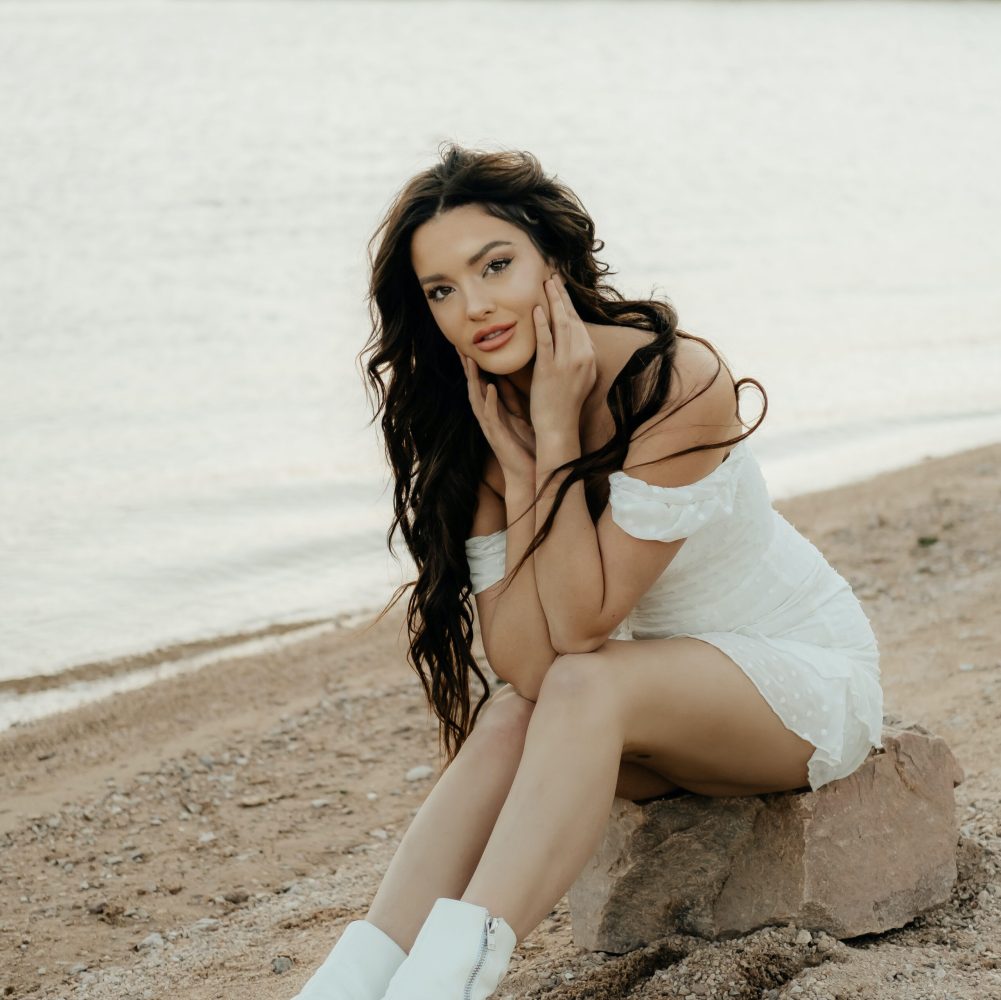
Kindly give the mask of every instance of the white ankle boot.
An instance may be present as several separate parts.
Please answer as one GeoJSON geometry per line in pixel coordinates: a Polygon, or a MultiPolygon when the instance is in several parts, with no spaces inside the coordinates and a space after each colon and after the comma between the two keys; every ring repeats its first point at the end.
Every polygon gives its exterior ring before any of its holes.
{"type": "Polygon", "coordinates": [[[394,973],[406,957],[406,952],[378,927],[366,920],[355,920],[348,924],[330,953],[294,1000],[381,1000],[394,973]]]}
{"type": "Polygon", "coordinates": [[[453,899],[438,898],[419,932],[409,955],[396,971],[382,1000],[484,1000],[493,993],[507,970],[516,942],[515,933],[503,918],[491,916],[485,907],[453,899]]]}

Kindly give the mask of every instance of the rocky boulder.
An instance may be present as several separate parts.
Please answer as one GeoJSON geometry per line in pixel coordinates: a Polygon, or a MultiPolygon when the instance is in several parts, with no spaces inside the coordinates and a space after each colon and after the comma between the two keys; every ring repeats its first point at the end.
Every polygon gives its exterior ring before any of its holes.
{"type": "Polygon", "coordinates": [[[958,830],[954,812],[954,789],[964,775],[944,740],[920,726],[884,716],[883,749],[875,749],[853,774],[817,789],[738,797],[708,797],[687,793],[642,805],[616,798],[603,842],[568,893],[575,943],[582,948],[619,953],[630,951],[674,931],[714,939],[741,935],[765,926],[790,923],[843,938],[900,927],[920,913],[946,901],[957,876],[956,853],[958,830]]]}

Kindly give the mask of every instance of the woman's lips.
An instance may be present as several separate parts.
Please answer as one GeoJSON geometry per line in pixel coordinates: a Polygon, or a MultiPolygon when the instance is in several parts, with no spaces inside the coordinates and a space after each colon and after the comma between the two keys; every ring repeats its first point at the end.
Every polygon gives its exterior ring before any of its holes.
{"type": "Polygon", "coordinates": [[[516,322],[512,326],[489,339],[482,339],[476,343],[476,347],[484,351],[490,351],[499,348],[509,341],[513,335],[516,327],[516,322]]]}

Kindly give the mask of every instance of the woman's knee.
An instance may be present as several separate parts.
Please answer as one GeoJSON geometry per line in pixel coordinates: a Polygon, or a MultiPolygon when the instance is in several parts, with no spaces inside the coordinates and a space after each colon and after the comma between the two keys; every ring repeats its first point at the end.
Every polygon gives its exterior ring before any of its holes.
{"type": "Polygon", "coordinates": [[[476,736],[476,744],[488,747],[493,750],[507,748],[521,750],[535,704],[517,693],[510,684],[506,684],[491,696],[480,711],[470,736],[470,741],[476,736]]]}
{"type": "Polygon", "coordinates": [[[612,707],[615,691],[614,680],[606,662],[600,653],[561,654],[552,663],[543,679],[539,694],[538,704],[556,702],[562,705],[589,703],[608,708],[612,707]]]}

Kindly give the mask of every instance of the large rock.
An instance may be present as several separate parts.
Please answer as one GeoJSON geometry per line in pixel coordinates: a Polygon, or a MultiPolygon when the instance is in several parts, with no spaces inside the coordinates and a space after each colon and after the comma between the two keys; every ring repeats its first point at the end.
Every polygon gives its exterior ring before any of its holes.
{"type": "Polygon", "coordinates": [[[884,716],[883,742],[852,775],[812,790],[723,798],[686,794],[642,805],[616,798],[602,845],[568,892],[575,944],[588,949],[620,953],[638,948],[674,931],[713,939],[737,936],[767,925],[790,923],[845,938],[902,926],[918,914],[947,900],[956,878],[957,826],[954,813],[954,789],[964,774],[944,741],[920,726],[884,716]]]}

